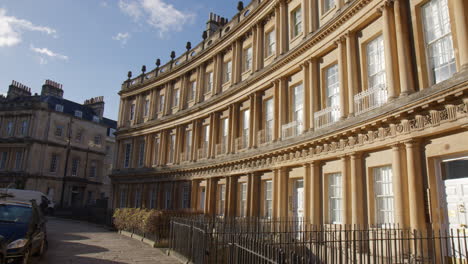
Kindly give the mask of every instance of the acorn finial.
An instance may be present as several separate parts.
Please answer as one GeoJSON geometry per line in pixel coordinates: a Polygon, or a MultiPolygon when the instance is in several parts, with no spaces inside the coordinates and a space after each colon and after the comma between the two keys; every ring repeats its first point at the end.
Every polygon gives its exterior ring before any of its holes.
{"type": "Polygon", "coordinates": [[[132,75],[132,71],[128,71],[128,72],[127,76],[129,80],[131,79],[132,75]]]}
{"type": "Polygon", "coordinates": [[[156,65],[158,69],[161,64],[161,62],[159,58],[157,59],[155,65],[156,63],[156,65]]]}
{"type": "Polygon", "coordinates": [[[242,1],[239,1],[237,7],[237,8],[239,12],[243,10],[244,9],[244,5],[242,1]]]}
{"type": "Polygon", "coordinates": [[[205,40],[206,40],[208,36],[206,31],[203,31],[202,37],[204,41],[205,40]]]}
{"type": "Polygon", "coordinates": [[[175,51],[171,51],[170,58],[171,56],[171,60],[174,60],[175,56],[176,56],[175,51]]]}
{"type": "Polygon", "coordinates": [[[187,42],[186,47],[186,48],[188,52],[192,47],[191,46],[191,42],[187,42]]]}
{"type": "Polygon", "coordinates": [[[146,67],[144,64],[141,69],[142,73],[144,74],[146,71],[146,67]]]}

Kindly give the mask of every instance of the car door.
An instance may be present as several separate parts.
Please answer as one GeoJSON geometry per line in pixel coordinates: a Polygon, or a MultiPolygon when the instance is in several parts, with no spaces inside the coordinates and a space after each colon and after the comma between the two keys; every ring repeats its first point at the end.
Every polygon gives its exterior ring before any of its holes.
{"type": "Polygon", "coordinates": [[[32,209],[33,209],[30,228],[31,228],[31,242],[32,248],[34,252],[38,252],[37,251],[41,245],[42,242],[46,236],[46,231],[45,220],[39,208],[35,205],[33,205],[32,209]]]}

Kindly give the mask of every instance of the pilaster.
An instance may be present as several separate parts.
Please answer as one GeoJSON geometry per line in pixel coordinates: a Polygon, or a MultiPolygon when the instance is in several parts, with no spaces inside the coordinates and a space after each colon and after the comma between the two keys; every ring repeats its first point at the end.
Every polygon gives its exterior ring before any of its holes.
{"type": "Polygon", "coordinates": [[[411,140],[404,142],[406,150],[407,166],[408,187],[409,203],[410,227],[413,229],[421,230],[425,230],[425,214],[424,207],[425,209],[424,200],[423,181],[421,169],[420,158],[420,146],[418,141],[411,140]]]}
{"type": "Polygon", "coordinates": [[[412,71],[412,62],[411,58],[409,36],[408,28],[407,23],[409,23],[404,10],[405,10],[406,4],[401,0],[394,0],[394,10],[395,26],[397,46],[398,58],[398,64],[400,83],[400,96],[405,96],[413,92],[414,92],[414,81],[412,71]]]}
{"type": "Polygon", "coordinates": [[[362,169],[362,157],[361,153],[352,153],[350,157],[351,164],[350,165],[351,190],[351,203],[352,219],[351,224],[356,225],[363,226],[365,222],[364,221],[364,206],[363,201],[367,201],[366,200],[363,194],[364,179],[363,177],[364,175],[362,169]]]}
{"type": "Polygon", "coordinates": [[[340,118],[343,119],[346,117],[347,107],[347,82],[346,78],[347,74],[346,69],[346,57],[345,40],[342,36],[336,41],[338,48],[338,58],[339,78],[339,82],[340,104],[340,118]]]}
{"type": "Polygon", "coordinates": [[[398,82],[395,77],[395,69],[394,65],[397,65],[395,60],[394,47],[395,43],[394,42],[395,37],[394,26],[394,18],[392,10],[391,3],[386,2],[382,8],[383,26],[384,49],[385,57],[385,64],[387,87],[388,95],[388,99],[391,100],[397,97],[397,93],[398,89],[397,84],[398,82]]]}
{"type": "Polygon", "coordinates": [[[395,223],[399,225],[399,226],[403,228],[407,227],[405,219],[405,214],[406,210],[404,200],[404,196],[406,192],[404,186],[406,186],[405,181],[403,177],[401,160],[403,155],[401,148],[399,144],[394,144],[396,145],[392,145],[392,163],[393,181],[394,203],[395,209],[394,213],[395,217],[395,223]]]}
{"type": "Polygon", "coordinates": [[[455,23],[455,29],[458,52],[459,66],[458,70],[460,71],[468,68],[468,24],[467,26],[468,21],[466,13],[468,7],[468,3],[464,0],[452,0],[453,8],[453,12],[455,23]]]}
{"type": "Polygon", "coordinates": [[[347,32],[346,37],[346,43],[347,63],[347,67],[348,73],[347,71],[348,93],[348,117],[354,116],[354,95],[358,93],[358,74],[357,70],[359,66],[357,64],[356,56],[357,52],[356,47],[356,38],[354,32],[347,32]]]}

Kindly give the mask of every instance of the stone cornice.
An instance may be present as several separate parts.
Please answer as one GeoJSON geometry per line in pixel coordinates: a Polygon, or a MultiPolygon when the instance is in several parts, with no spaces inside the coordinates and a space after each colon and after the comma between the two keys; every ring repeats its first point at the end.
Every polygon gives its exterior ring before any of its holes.
{"type": "MultiPolygon", "coordinates": [[[[263,69],[246,80],[237,85],[236,89],[242,89],[261,79],[266,75],[270,74],[283,66],[290,61],[294,59],[321,41],[333,32],[337,30],[337,28],[351,18],[356,13],[367,5],[367,4],[373,0],[355,0],[337,14],[328,22],[316,31],[309,34],[298,46],[282,55],[277,58],[272,66],[263,69]]],[[[172,79],[176,78],[180,75],[189,72],[204,62],[200,62],[196,63],[191,61],[195,65],[185,70],[181,69],[182,72],[168,72],[165,74],[180,74],[176,76],[169,76],[165,79],[160,79],[140,84],[131,89],[119,92],[119,93],[123,98],[135,95],[162,85],[172,79]]],[[[225,44],[220,48],[223,50],[232,43],[225,44]]],[[[213,56],[215,54],[203,58],[203,61],[213,56]]],[[[244,31],[249,31],[249,29],[244,29],[244,31]]],[[[247,32],[242,32],[241,36],[247,32]]],[[[211,48],[212,48],[217,45],[212,45],[211,48]]],[[[252,18],[255,14],[251,14],[252,18]]]]}
{"type": "Polygon", "coordinates": [[[152,177],[156,180],[181,180],[195,178],[217,177],[223,175],[232,175],[249,173],[255,171],[263,171],[285,166],[298,166],[318,160],[327,160],[334,159],[338,156],[354,154],[359,151],[385,148],[393,145],[397,142],[402,142],[428,136],[435,132],[435,128],[440,129],[446,132],[457,130],[468,125],[468,97],[467,80],[468,72],[462,72],[450,80],[406,97],[398,99],[380,108],[362,115],[337,123],[327,129],[306,133],[290,140],[282,141],[278,144],[272,144],[239,154],[230,155],[225,158],[210,159],[191,164],[151,169],[123,171],[115,171],[111,178],[115,180],[131,180],[134,175],[139,175],[147,179],[152,177]]]}

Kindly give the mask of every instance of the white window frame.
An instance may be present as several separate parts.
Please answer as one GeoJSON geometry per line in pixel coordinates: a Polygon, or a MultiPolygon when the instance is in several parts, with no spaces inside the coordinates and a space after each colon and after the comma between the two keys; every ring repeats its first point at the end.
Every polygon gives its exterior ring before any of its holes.
{"type": "Polygon", "coordinates": [[[265,128],[264,126],[265,134],[265,139],[267,143],[273,139],[274,125],[274,103],[273,98],[268,98],[270,99],[265,100],[265,128]]]}
{"type": "Polygon", "coordinates": [[[435,84],[450,78],[456,71],[455,57],[454,52],[448,4],[448,0],[432,0],[421,7],[422,14],[425,48],[428,68],[431,82],[435,84]],[[433,31],[433,36],[431,36],[430,31],[433,31]],[[434,51],[438,51],[437,57],[434,51]],[[437,10],[436,14],[432,13],[437,10]],[[429,9],[433,9],[431,13],[429,9]],[[433,30],[430,29],[432,25],[433,30]]]}
{"type": "Polygon", "coordinates": [[[141,140],[139,145],[138,160],[138,165],[139,167],[143,167],[144,166],[145,154],[145,141],[143,140],[141,140]]]}
{"type": "Polygon", "coordinates": [[[89,175],[87,176],[90,178],[95,178],[97,177],[98,165],[97,161],[96,160],[92,160],[90,163],[89,175]]]}
{"type": "Polygon", "coordinates": [[[73,160],[72,158],[71,174],[71,176],[76,176],[78,175],[79,167],[80,160],[78,158],[74,158],[73,160]]]}
{"type": "Polygon", "coordinates": [[[79,110],[75,110],[74,115],[74,116],[78,118],[82,118],[83,116],[83,112],[79,110]]]}
{"type": "Polygon", "coordinates": [[[232,75],[232,60],[231,60],[224,62],[223,67],[223,84],[225,84],[231,81],[232,75]]]}
{"type": "Polygon", "coordinates": [[[268,181],[264,181],[264,216],[267,218],[272,218],[273,216],[273,181],[271,180],[266,180],[268,181]]]}
{"type": "Polygon", "coordinates": [[[303,7],[299,6],[291,12],[292,30],[291,40],[298,36],[303,32],[303,28],[302,21],[303,23],[302,12],[302,8],[303,7]]]}
{"type": "Polygon", "coordinates": [[[303,129],[304,115],[304,88],[302,83],[299,84],[292,87],[293,94],[292,103],[293,108],[292,111],[293,116],[293,121],[295,121],[297,125],[297,134],[301,134],[303,129]]]}
{"type": "Polygon", "coordinates": [[[374,187],[374,197],[375,223],[380,226],[386,226],[391,225],[395,223],[395,206],[394,202],[393,181],[393,172],[391,166],[385,166],[381,167],[377,167],[372,169],[373,173],[374,187]]]}
{"type": "Polygon", "coordinates": [[[153,152],[154,150],[154,156],[153,163],[154,165],[158,165],[159,162],[158,158],[159,160],[159,155],[160,141],[160,137],[155,137],[154,142],[154,147],[153,152]]]}
{"type": "Polygon", "coordinates": [[[64,110],[64,106],[60,104],[56,104],[55,107],[55,111],[59,112],[63,112],[64,110]]]}
{"type": "Polygon", "coordinates": [[[226,189],[226,184],[220,184],[218,190],[219,190],[218,205],[218,215],[220,216],[224,216],[225,207],[226,189]]]}
{"type": "Polygon", "coordinates": [[[8,121],[7,126],[7,135],[9,136],[13,136],[14,134],[14,125],[13,121],[8,121]]]}
{"type": "Polygon", "coordinates": [[[379,36],[368,42],[366,46],[367,73],[368,89],[378,88],[386,85],[386,77],[385,58],[384,43],[383,36],[379,34],[379,36]]]}
{"type": "Polygon", "coordinates": [[[335,0],[323,0],[322,2],[323,6],[322,11],[323,14],[327,13],[328,11],[334,8],[336,4],[335,0]]]}
{"type": "Polygon", "coordinates": [[[144,117],[147,117],[149,113],[150,101],[149,99],[145,99],[144,110],[144,117]]]}
{"type": "Polygon", "coordinates": [[[343,222],[344,211],[343,210],[343,178],[341,173],[326,174],[327,179],[328,199],[327,198],[328,206],[328,222],[331,224],[342,224],[343,222]]]}
{"type": "Polygon", "coordinates": [[[124,158],[123,162],[124,168],[129,168],[131,165],[131,161],[132,143],[125,143],[124,146],[124,158]]]}
{"type": "Polygon", "coordinates": [[[197,82],[195,81],[191,81],[190,84],[190,90],[188,94],[188,96],[189,94],[188,101],[191,101],[195,99],[196,91],[197,82]]]}
{"type": "Polygon", "coordinates": [[[22,123],[21,127],[21,131],[20,132],[22,136],[26,136],[28,133],[27,134],[28,130],[29,124],[28,120],[23,120],[22,123]]]}
{"type": "Polygon", "coordinates": [[[58,168],[59,157],[58,154],[53,153],[51,156],[50,166],[49,168],[49,172],[54,173],[56,173],[58,168]]]}
{"type": "Polygon", "coordinates": [[[253,56],[253,50],[251,45],[243,50],[243,67],[242,72],[246,72],[252,70],[253,56]]]}
{"type": "Polygon", "coordinates": [[[159,97],[158,113],[159,112],[163,112],[164,110],[165,99],[165,95],[164,94],[160,94],[159,97]]]}
{"type": "Polygon", "coordinates": [[[276,29],[272,29],[265,34],[266,44],[265,42],[266,48],[266,52],[265,57],[267,58],[276,54],[276,29]]]}
{"type": "Polygon", "coordinates": [[[173,107],[178,107],[180,99],[180,89],[178,88],[176,89],[174,89],[173,100],[173,107]]]}
{"type": "Polygon", "coordinates": [[[22,165],[23,153],[23,151],[18,151],[16,152],[15,161],[15,170],[20,170],[22,165]]]}
{"type": "Polygon", "coordinates": [[[205,86],[205,93],[209,93],[212,92],[213,88],[214,76],[213,71],[209,71],[211,72],[207,72],[205,76],[206,85],[205,86]]]}
{"type": "Polygon", "coordinates": [[[131,121],[134,120],[135,116],[135,109],[136,105],[133,103],[132,105],[131,103],[130,112],[130,119],[131,121]]]}
{"type": "Polygon", "coordinates": [[[239,215],[240,217],[244,217],[246,216],[247,208],[247,183],[244,182],[239,184],[239,198],[240,196],[239,203],[239,215]]]}
{"type": "Polygon", "coordinates": [[[168,159],[168,163],[170,164],[174,163],[175,159],[174,155],[175,155],[176,136],[175,134],[171,134],[170,136],[169,134],[169,144],[168,159]]]}

